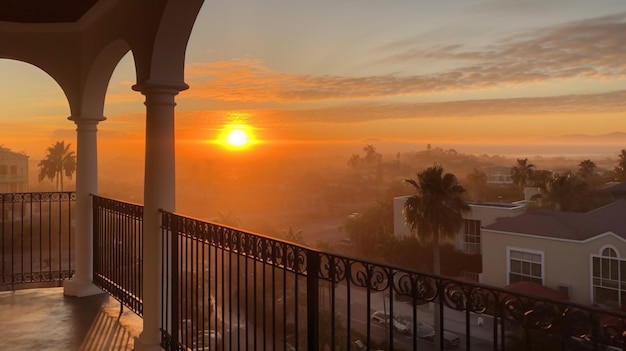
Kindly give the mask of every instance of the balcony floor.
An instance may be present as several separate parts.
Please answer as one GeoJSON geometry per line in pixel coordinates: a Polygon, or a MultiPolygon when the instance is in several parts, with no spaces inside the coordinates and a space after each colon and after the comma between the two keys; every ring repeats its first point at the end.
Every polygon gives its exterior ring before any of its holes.
{"type": "Polygon", "coordinates": [[[126,308],[120,316],[120,303],[105,293],[93,296],[78,298],[63,295],[63,288],[40,288],[5,292],[0,292],[0,350],[27,351],[68,351],[133,350],[134,340],[141,331],[142,319],[126,308]]]}

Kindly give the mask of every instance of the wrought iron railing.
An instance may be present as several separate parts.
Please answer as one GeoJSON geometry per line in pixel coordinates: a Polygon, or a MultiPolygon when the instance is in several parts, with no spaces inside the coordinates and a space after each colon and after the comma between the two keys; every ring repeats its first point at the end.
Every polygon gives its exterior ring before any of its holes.
{"type": "Polygon", "coordinates": [[[378,350],[413,350],[432,349],[435,342],[442,348],[459,346],[469,350],[531,350],[535,349],[584,350],[615,348],[624,350],[625,313],[530,296],[480,284],[423,273],[314,250],[296,244],[278,240],[220,225],[164,212],[162,218],[164,258],[163,309],[162,324],[163,346],[168,350],[248,349],[253,350],[378,350]]]}
{"type": "Polygon", "coordinates": [[[106,291],[128,308],[141,317],[143,313],[142,296],[142,284],[143,262],[142,257],[143,235],[143,206],[113,200],[93,195],[94,250],[93,263],[94,268],[93,275],[93,283],[106,291]]]}
{"type": "Polygon", "coordinates": [[[75,192],[34,192],[32,193],[0,193],[0,252],[2,256],[0,260],[0,290],[11,290],[32,287],[48,286],[52,284],[59,284],[66,279],[70,279],[74,272],[73,251],[75,192]]]}

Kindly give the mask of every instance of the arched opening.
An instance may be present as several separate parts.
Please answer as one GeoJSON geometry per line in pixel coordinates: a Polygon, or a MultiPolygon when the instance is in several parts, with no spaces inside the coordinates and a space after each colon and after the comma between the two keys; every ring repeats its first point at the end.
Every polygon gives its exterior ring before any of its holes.
{"type": "Polygon", "coordinates": [[[117,199],[139,203],[143,202],[143,187],[145,144],[145,115],[144,96],[137,92],[132,90],[132,86],[135,82],[135,64],[132,52],[128,52],[117,64],[110,79],[105,97],[104,116],[108,119],[99,125],[98,139],[99,161],[99,191],[101,195],[117,199]]]}
{"type": "MultiPolygon", "coordinates": [[[[76,151],[76,138],[75,125],[66,119],[70,114],[69,104],[63,91],[54,79],[37,67],[27,63],[8,59],[0,59],[0,73],[2,80],[0,87],[0,145],[5,152],[21,154],[29,157],[24,170],[19,165],[9,164],[0,157],[0,189],[3,188],[3,163],[6,167],[8,177],[4,181],[14,182],[16,174],[20,184],[25,179],[27,183],[27,189],[20,185],[8,185],[8,190],[19,191],[52,191],[56,190],[55,182],[45,177],[42,181],[38,180],[39,162],[46,157],[47,148],[59,141],[63,141],[66,145],[70,144],[70,150],[76,151]]],[[[74,177],[64,179],[64,190],[74,189],[74,177]]]]}

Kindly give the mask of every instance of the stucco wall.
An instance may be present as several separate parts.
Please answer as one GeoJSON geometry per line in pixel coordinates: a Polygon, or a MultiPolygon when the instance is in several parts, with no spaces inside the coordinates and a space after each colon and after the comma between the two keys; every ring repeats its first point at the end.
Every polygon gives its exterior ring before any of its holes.
{"type": "Polygon", "coordinates": [[[544,285],[557,290],[560,284],[570,286],[570,300],[582,304],[589,304],[593,302],[591,287],[591,255],[600,255],[602,249],[608,245],[616,249],[621,258],[626,258],[626,242],[613,234],[605,234],[585,242],[551,239],[501,233],[485,230],[481,231],[483,246],[483,272],[481,276],[481,281],[486,284],[502,287],[508,285],[508,266],[507,249],[510,248],[540,252],[543,253],[543,273],[544,285]]]}

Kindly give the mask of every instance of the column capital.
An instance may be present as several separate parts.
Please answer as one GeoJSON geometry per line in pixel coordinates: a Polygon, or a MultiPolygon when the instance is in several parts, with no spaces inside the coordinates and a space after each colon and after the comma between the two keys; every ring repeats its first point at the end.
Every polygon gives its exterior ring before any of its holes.
{"type": "Polygon", "coordinates": [[[179,92],[188,89],[189,87],[186,83],[182,82],[157,81],[155,80],[148,80],[138,83],[132,86],[132,89],[140,92],[144,95],[151,93],[169,93],[175,95],[179,92]]]}
{"type": "Polygon", "coordinates": [[[106,117],[102,116],[85,116],[77,115],[79,116],[72,115],[67,118],[67,119],[76,123],[77,124],[82,122],[86,123],[90,123],[97,124],[102,121],[106,120],[106,117]]]}

